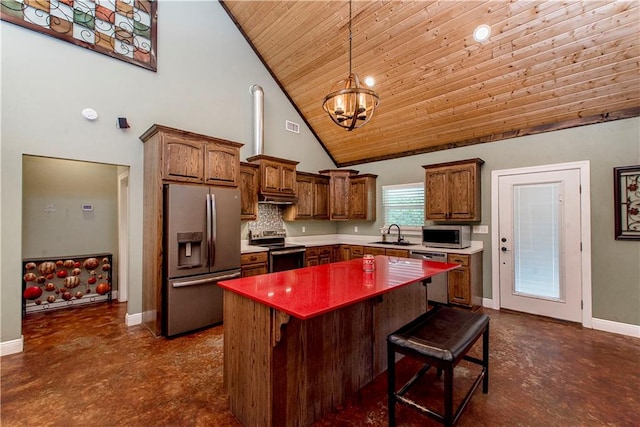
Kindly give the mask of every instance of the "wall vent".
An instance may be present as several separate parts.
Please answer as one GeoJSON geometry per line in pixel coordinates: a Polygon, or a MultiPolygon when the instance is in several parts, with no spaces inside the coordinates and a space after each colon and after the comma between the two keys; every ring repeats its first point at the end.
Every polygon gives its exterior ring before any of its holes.
{"type": "Polygon", "coordinates": [[[300,132],[300,125],[297,123],[286,120],[286,130],[294,133],[299,134],[300,132]]]}

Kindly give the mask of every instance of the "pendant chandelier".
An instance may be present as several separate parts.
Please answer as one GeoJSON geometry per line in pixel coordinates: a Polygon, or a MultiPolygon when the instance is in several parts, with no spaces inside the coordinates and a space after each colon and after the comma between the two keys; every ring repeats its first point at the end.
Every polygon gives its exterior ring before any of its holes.
{"type": "Polygon", "coordinates": [[[345,79],[340,81],[334,85],[331,92],[324,99],[323,104],[323,108],[330,116],[333,122],[349,131],[363,126],[371,119],[380,99],[376,92],[361,85],[358,75],[352,72],[352,31],[351,27],[352,15],[351,0],[349,3],[349,76],[345,79]]]}

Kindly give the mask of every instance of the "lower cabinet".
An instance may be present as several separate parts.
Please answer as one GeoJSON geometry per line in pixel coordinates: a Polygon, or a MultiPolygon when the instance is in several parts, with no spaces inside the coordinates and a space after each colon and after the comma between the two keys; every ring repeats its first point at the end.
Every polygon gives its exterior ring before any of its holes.
{"type": "Polygon", "coordinates": [[[350,250],[350,259],[355,259],[362,258],[364,254],[364,248],[363,246],[355,245],[351,245],[350,250]]]}
{"type": "Polygon", "coordinates": [[[395,257],[401,257],[408,258],[409,256],[409,250],[403,249],[386,249],[385,251],[385,255],[395,257]]]}
{"type": "Polygon", "coordinates": [[[322,246],[318,247],[309,247],[306,249],[305,260],[307,267],[314,266],[322,264],[327,264],[333,262],[333,246],[322,246]]]}
{"type": "Polygon", "coordinates": [[[372,247],[365,246],[363,252],[366,255],[385,255],[385,250],[384,248],[372,247]]]}
{"type": "Polygon", "coordinates": [[[377,255],[383,255],[397,257],[409,257],[409,250],[403,249],[388,249],[376,247],[353,245],[340,245],[340,261],[361,258],[366,254],[377,255]]]}
{"type": "Polygon", "coordinates": [[[448,254],[448,262],[462,265],[459,268],[448,272],[448,299],[449,303],[468,307],[482,305],[482,252],[469,255],[463,254],[448,254]]]}
{"type": "Polygon", "coordinates": [[[338,256],[335,261],[346,261],[352,259],[351,252],[351,245],[346,245],[342,244],[338,246],[338,256]]]}
{"type": "Polygon", "coordinates": [[[328,264],[332,262],[333,262],[333,247],[331,246],[325,246],[319,248],[318,258],[319,260],[319,264],[328,264]]]}
{"type": "Polygon", "coordinates": [[[257,252],[253,253],[241,254],[241,276],[246,277],[264,274],[268,273],[268,261],[267,252],[257,252]]]}

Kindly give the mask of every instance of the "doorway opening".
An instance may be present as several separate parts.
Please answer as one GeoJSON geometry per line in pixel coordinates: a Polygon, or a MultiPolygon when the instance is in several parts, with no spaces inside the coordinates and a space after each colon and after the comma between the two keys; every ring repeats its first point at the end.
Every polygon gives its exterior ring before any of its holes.
{"type": "MultiPolygon", "coordinates": [[[[129,269],[128,261],[129,197],[128,185],[129,167],[107,164],[29,155],[23,155],[22,198],[22,258],[54,258],[90,254],[112,254],[112,263],[110,273],[112,297],[120,302],[127,302],[129,269]]],[[[68,305],[85,305],[87,298],[80,292],[73,292],[74,297],[67,301],[68,305]]],[[[53,291],[45,290],[44,294],[54,296],[53,291]]],[[[96,275],[100,281],[101,270],[96,275]]]]}
{"type": "Polygon", "coordinates": [[[590,198],[589,161],[495,171],[492,172],[492,293],[494,309],[504,308],[571,321],[579,322],[586,327],[592,327],[591,297],[590,198]]]}

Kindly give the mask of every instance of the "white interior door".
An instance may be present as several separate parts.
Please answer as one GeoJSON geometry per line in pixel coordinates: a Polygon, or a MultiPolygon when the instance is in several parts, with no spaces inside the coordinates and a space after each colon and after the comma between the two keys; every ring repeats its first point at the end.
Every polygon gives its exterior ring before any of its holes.
{"type": "Polygon", "coordinates": [[[498,223],[500,307],[577,322],[582,322],[581,207],[580,182],[580,170],[575,169],[503,175],[498,178],[499,199],[498,223]]]}

